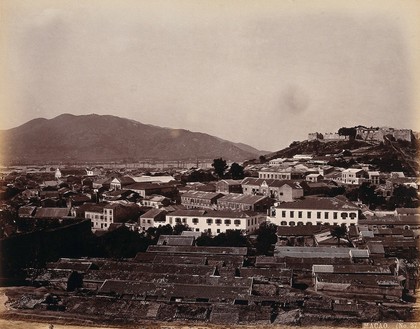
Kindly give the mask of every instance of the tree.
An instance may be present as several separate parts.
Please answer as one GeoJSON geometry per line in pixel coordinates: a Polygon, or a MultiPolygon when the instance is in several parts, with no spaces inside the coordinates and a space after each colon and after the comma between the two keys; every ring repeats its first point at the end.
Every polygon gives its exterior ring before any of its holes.
{"type": "Polygon", "coordinates": [[[232,179],[243,179],[245,175],[244,174],[244,168],[240,165],[238,163],[234,162],[231,166],[229,172],[231,176],[232,179]]]}
{"type": "Polygon", "coordinates": [[[178,223],[174,226],[173,230],[173,234],[175,235],[179,235],[184,231],[189,231],[191,230],[187,224],[178,223]]]}
{"type": "Polygon", "coordinates": [[[215,173],[219,176],[217,177],[222,178],[225,172],[225,171],[228,167],[226,163],[226,160],[223,160],[223,158],[218,158],[213,160],[212,167],[214,167],[215,173]]]}
{"type": "Polygon", "coordinates": [[[262,156],[259,156],[259,162],[262,164],[266,162],[267,162],[267,160],[265,156],[264,155],[260,155],[262,156]]]}
{"type": "Polygon", "coordinates": [[[196,241],[197,246],[213,246],[236,247],[248,247],[248,241],[245,235],[244,236],[240,230],[227,230],[226,233],[221,233],[213,237],[212,237],[207,233],[203,233],[196,241]]]}
{"type": "Polygon", "coordinates": [[[338,134],[341,136],[349,136],[350,139],[355,139],[357,130],[353,127],[354,128],[349,128],[343,127],[338,130],[338,134]]]}
{"type": "Polygon", "coordinates": [[[273,244],[277,243],[277,227],[276,225],[271,223],[263,222],[260,226],[256,232],[257,236],[256,241],[256,245],[255,245],[257,253],[258,254],[268,255],[273,244]]]}
{"type": "Polygon", "coordinates": [[[340,246],[341,239],[345,237],[347,233],[347,229],[346,226],[334,226],[330,231],[331,235],[336,239],[337,239],[337,245],[340,246]]]}
{"type": "Polygon", "coordinates": [[[417,208],[419,205],[419,200],[416,189],[412,187],[410,187],[403,185],[399,185],[394,188],[393,194],[390,198],[386,207],[390,210],[394,210],[396,208],[417,208]]]}

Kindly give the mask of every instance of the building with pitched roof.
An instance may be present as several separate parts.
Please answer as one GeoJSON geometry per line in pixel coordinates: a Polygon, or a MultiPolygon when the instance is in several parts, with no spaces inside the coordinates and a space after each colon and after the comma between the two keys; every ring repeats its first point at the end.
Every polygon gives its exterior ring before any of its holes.
{"type": "Polygon", "coordinates": [[[344,225],[348,226],[357,224],[359,216],[359,208],[348,200],[344,200],[344,198],[332,197],[309,197],[305,199],[292,202],[283,203],[273,208],[268,219],[273,223],[277,225],[287,226],[306,225],[344,225]]]}
{"type": "Polygon", "coordinates": [[[206,210],[191,209],[187,210],[178,210],[166,215],[166,222],[161,225],[167,224],[174,225],[178,223],[188,225],[193,231],[214,234],[224,233],[228,230],[240,230],[246,233],[250,233],[258,229],[260,224],[265,221],[266,216],[250,211],[245,212],[241,211],[232,211],[226,210],[222,211],[218,210],[206,210]]]}
{"type": "Polygon", "coordinates": [[[261,195],[268,196],[278,201],[289,202],[299,198],[303,197],[304,193],[304,189],[299,182],[288,180],[266,179],[255,178],[247,177],[242,182],[243,193],[246,195],[261,195]]]}
{"type": "Polygon", "coordinates": [[[230,194],[222,197],[217,200],[217,208],[220,210],[248,211],[253,211],[262,213],[266,213],[274,203],[273,199],[267,196],[261,195],[250,195],[234,194],[230,194]]]}
{"type": "Polygon", "coordinates": [[[217,204],[217,200],[222,197],[224,197],[222,193],[211,192],[197,191],[189,191],[181,195],[181,203],[188,209],[200,208],[215,209],[217,204]]]}
{"type": "Polygon", "coordinates": [[[216,192],[228,194],[229,193],[242,193],[242,180],[224,179],[219,181],[216,184],[216,192]]]}
{"type": "Polygon", "coordinates": [[[167,211],[166,211],[162,209],[158,209],[154,208],[141,215],[139,219],[139,226],[142,231],[146,231],[148,228],[153,227],[157,227],[160,225],[166,225],[166,217],[167,211]]]}

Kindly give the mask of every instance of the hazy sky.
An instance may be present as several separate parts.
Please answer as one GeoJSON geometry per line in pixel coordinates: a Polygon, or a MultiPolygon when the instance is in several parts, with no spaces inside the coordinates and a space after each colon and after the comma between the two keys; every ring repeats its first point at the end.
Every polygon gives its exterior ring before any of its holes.
{"type": "Polygon", "coordinates": [[[0,31],[1,35],[0,94],[1,116],[0,129],[9,129],[37,117],[52,118],[62,113],[83,114],[91,113],[116,115],[155,125],[204,132],[236,142],[243,142],[264,150],[278,150],[293,141],[305,139],[308,132],[322,132],[335,131],[342,126],[365,125],[417,129],[419,103],[416,95],[418,72],[413,63],[419,62],[419,1],[333,1],[164,1],[35,1],[1,0],[0,31]]]}

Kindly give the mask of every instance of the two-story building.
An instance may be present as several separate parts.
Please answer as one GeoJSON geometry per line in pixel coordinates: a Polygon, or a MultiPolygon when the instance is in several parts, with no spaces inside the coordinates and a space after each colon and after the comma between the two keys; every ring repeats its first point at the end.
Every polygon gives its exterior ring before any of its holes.
{"type": "Polygon", "coordinates": [[[166,217],[167,211],[166,211],[162,209],[151,209],[144,214],[140,216],[139,221],[139,227],[141,231],[146,231],[148,228],[153,227],[158,227],[161,225],[166,225],[166,217]]]}
{"type": "Polygon", "coordinates": [[[230,193],[242,193],[242,180],[225,179],[218,181],[216,184],[216,192],[221,193],[227,194],[230,193]]]}
{"type": "Polygon", "coordinates": [[[188,209],[200,208],[213,209],[217,208],[217,200],[222,197],[224,197],[222,193],[213,192],[195,191],[189,191],[182,194],[181,197],[181,204],[185,206],[188,209]]]}
{"type": "Polygon", "coordinates": [[[124,204],[115,203],[111,204],[86,205],[84,209],[84,217],[91,220],[92,231],[101,230],[108,230],[111,224],[118,223],[122,223],[131,220],[137,221],[139,214],[139,207],[134,204],[126,205],[124,204]]]}
{"type": "Polygon", "coordinates": [[[350,185],[360,185],[364,182],[368,180],[369,176],[368,176],[367,172],[362,169],[353,168],[349,168],[344,170],[343,170],[341,174],[341,178],[339,181],[340,183],[350,185]]]}
{"type": "Polygon", "coordinates": [[[166,215],[166,224],[175,225],[178,223],[188,225],[193,231],[198,232],[214,234],[224,233],[228,230],[240,230],[246,234],[251,233],[258,229],[260,224],[266,220],[266,216],[255,212],[230,211],[200,210],[178,210],[166,215]]]}
{"type": "Polygon", "coordinates": [[[261,179],[246,177],[242,182],[243,193],[246,195],[261,195],[268,196],[278,201],[288,202],[303,197],[304,193],[304,189],[299,182],[287,180],[267,179],[261,179]]]}
{"type": "Polygon", "coordinates": [[[269,219],[273,224],[284,226],[307,225],[344,225],[348,226],[353,225],[357,225],[359,217],[359,208],[351,202],[340,197],[307,197],[306,199],[284,203],[272,208],[269,219]]]}
{"type": "Polygon", "coordinates": [[[267,213],[268,209],[274,204],[274,200],[267,196],[261,195],[253,195],[230,194],[223,196],[217,200],[217,208],[220,210],[250,211],[252,211],[263,213],[267,213]]]}

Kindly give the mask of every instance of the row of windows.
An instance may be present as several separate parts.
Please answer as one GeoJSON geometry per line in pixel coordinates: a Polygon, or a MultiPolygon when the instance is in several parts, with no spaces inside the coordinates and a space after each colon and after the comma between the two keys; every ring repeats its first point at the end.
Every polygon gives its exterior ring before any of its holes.
{"type": "MultiPolygon", "coordinates": [[[[301,221],[296,222],[294,221],[288,221],[290,222],[285,221],[281,221],[280,225],[283,226],[304,226],[304,225],[308,226],[315,225],[311,222],[308,222],[304,223],[301,221]]],[[[327,222],[318,221],[317,220],[316,225],[331,225],[331,224],[327,222]]],[[[336,222],[335,221],[332,225],[336,226],[340,225],[336,222]]],[[[352,226],[355,224],[349,224],[352,226]]]]}
{"type": "Polygon", "coordinates": [[[290,179],[291,175],[290,174],[286,174],[266,173],[260,173],[259,176],[259,178],[268,179],[290,179]]]}
{"type": "MultiPolygon", "coordinates": [[[[219,225],[223,223],[223,224],[228,225],[232,224],[232,220],[231,219],[227,219],[221,220],[223,219],[217,219],[207,218],[205,222],[209,225],[213,224],[219,225]]],[[[187,218],[183,218],[177,217],[175,219],[175,223],[182,223],[186,224],[187,222],[187,218]]],[[[254,218],[250,220],[248,218],[248,225],[253,225],[257,223],[257,218],[254,218]]],[[[240,219],[235,219],[234,221],[233,219],[233,224],[238,226],[242,224],[240,219]]],[[[200,222],[200,218],[192,218],[192,223],[196,225],[200,222]]],[[[170,217],[170,222],[172,222],[172,217],[170,217]]]]}
{"type": "Polygon", "coordinates": [[[100,227],[101,229],[106,228],[109,226],[107,225],[109,224],[105,223],[92,222],[91,225],[92,229],[94,227],[98,227],[100,224],[100,227]]]}
{"type": "MultiPolygon", "coordinates": [[[[350,218],[351,219],[355,219],[357,216],[357,214],[352,212],[348,214],[347,212],[341,212],[340,216],[343,220],[348,218],[349,216],[350,218]]],[[[303,211],[289,211],[289,217],[294,219],[296,214],[298,218],[303,218],[303,211]]],[[[323,219],[329,219],[329,212],[324,212],[323,216],[321,211],[317,211],[316,213],[316,217],[317,219],[321,219],[323,217],[323,219]]],[[[312,217],[312,211],[307,211],[306,214],[306,218],[311,219],[312,217]]],[[[287,216],[287,211],[283,209],[281,218],[286,218],[287,216]]],[[[338,212],[333,212],[333,219],[338,219],[338,212]]]]}
{"type": "Polygon", "coordinates": [[[209,200],[198,199],[192,198],[182,198],[183,203],[188,203],[204,205],[211,204],[211,201],[209,200]]]}

